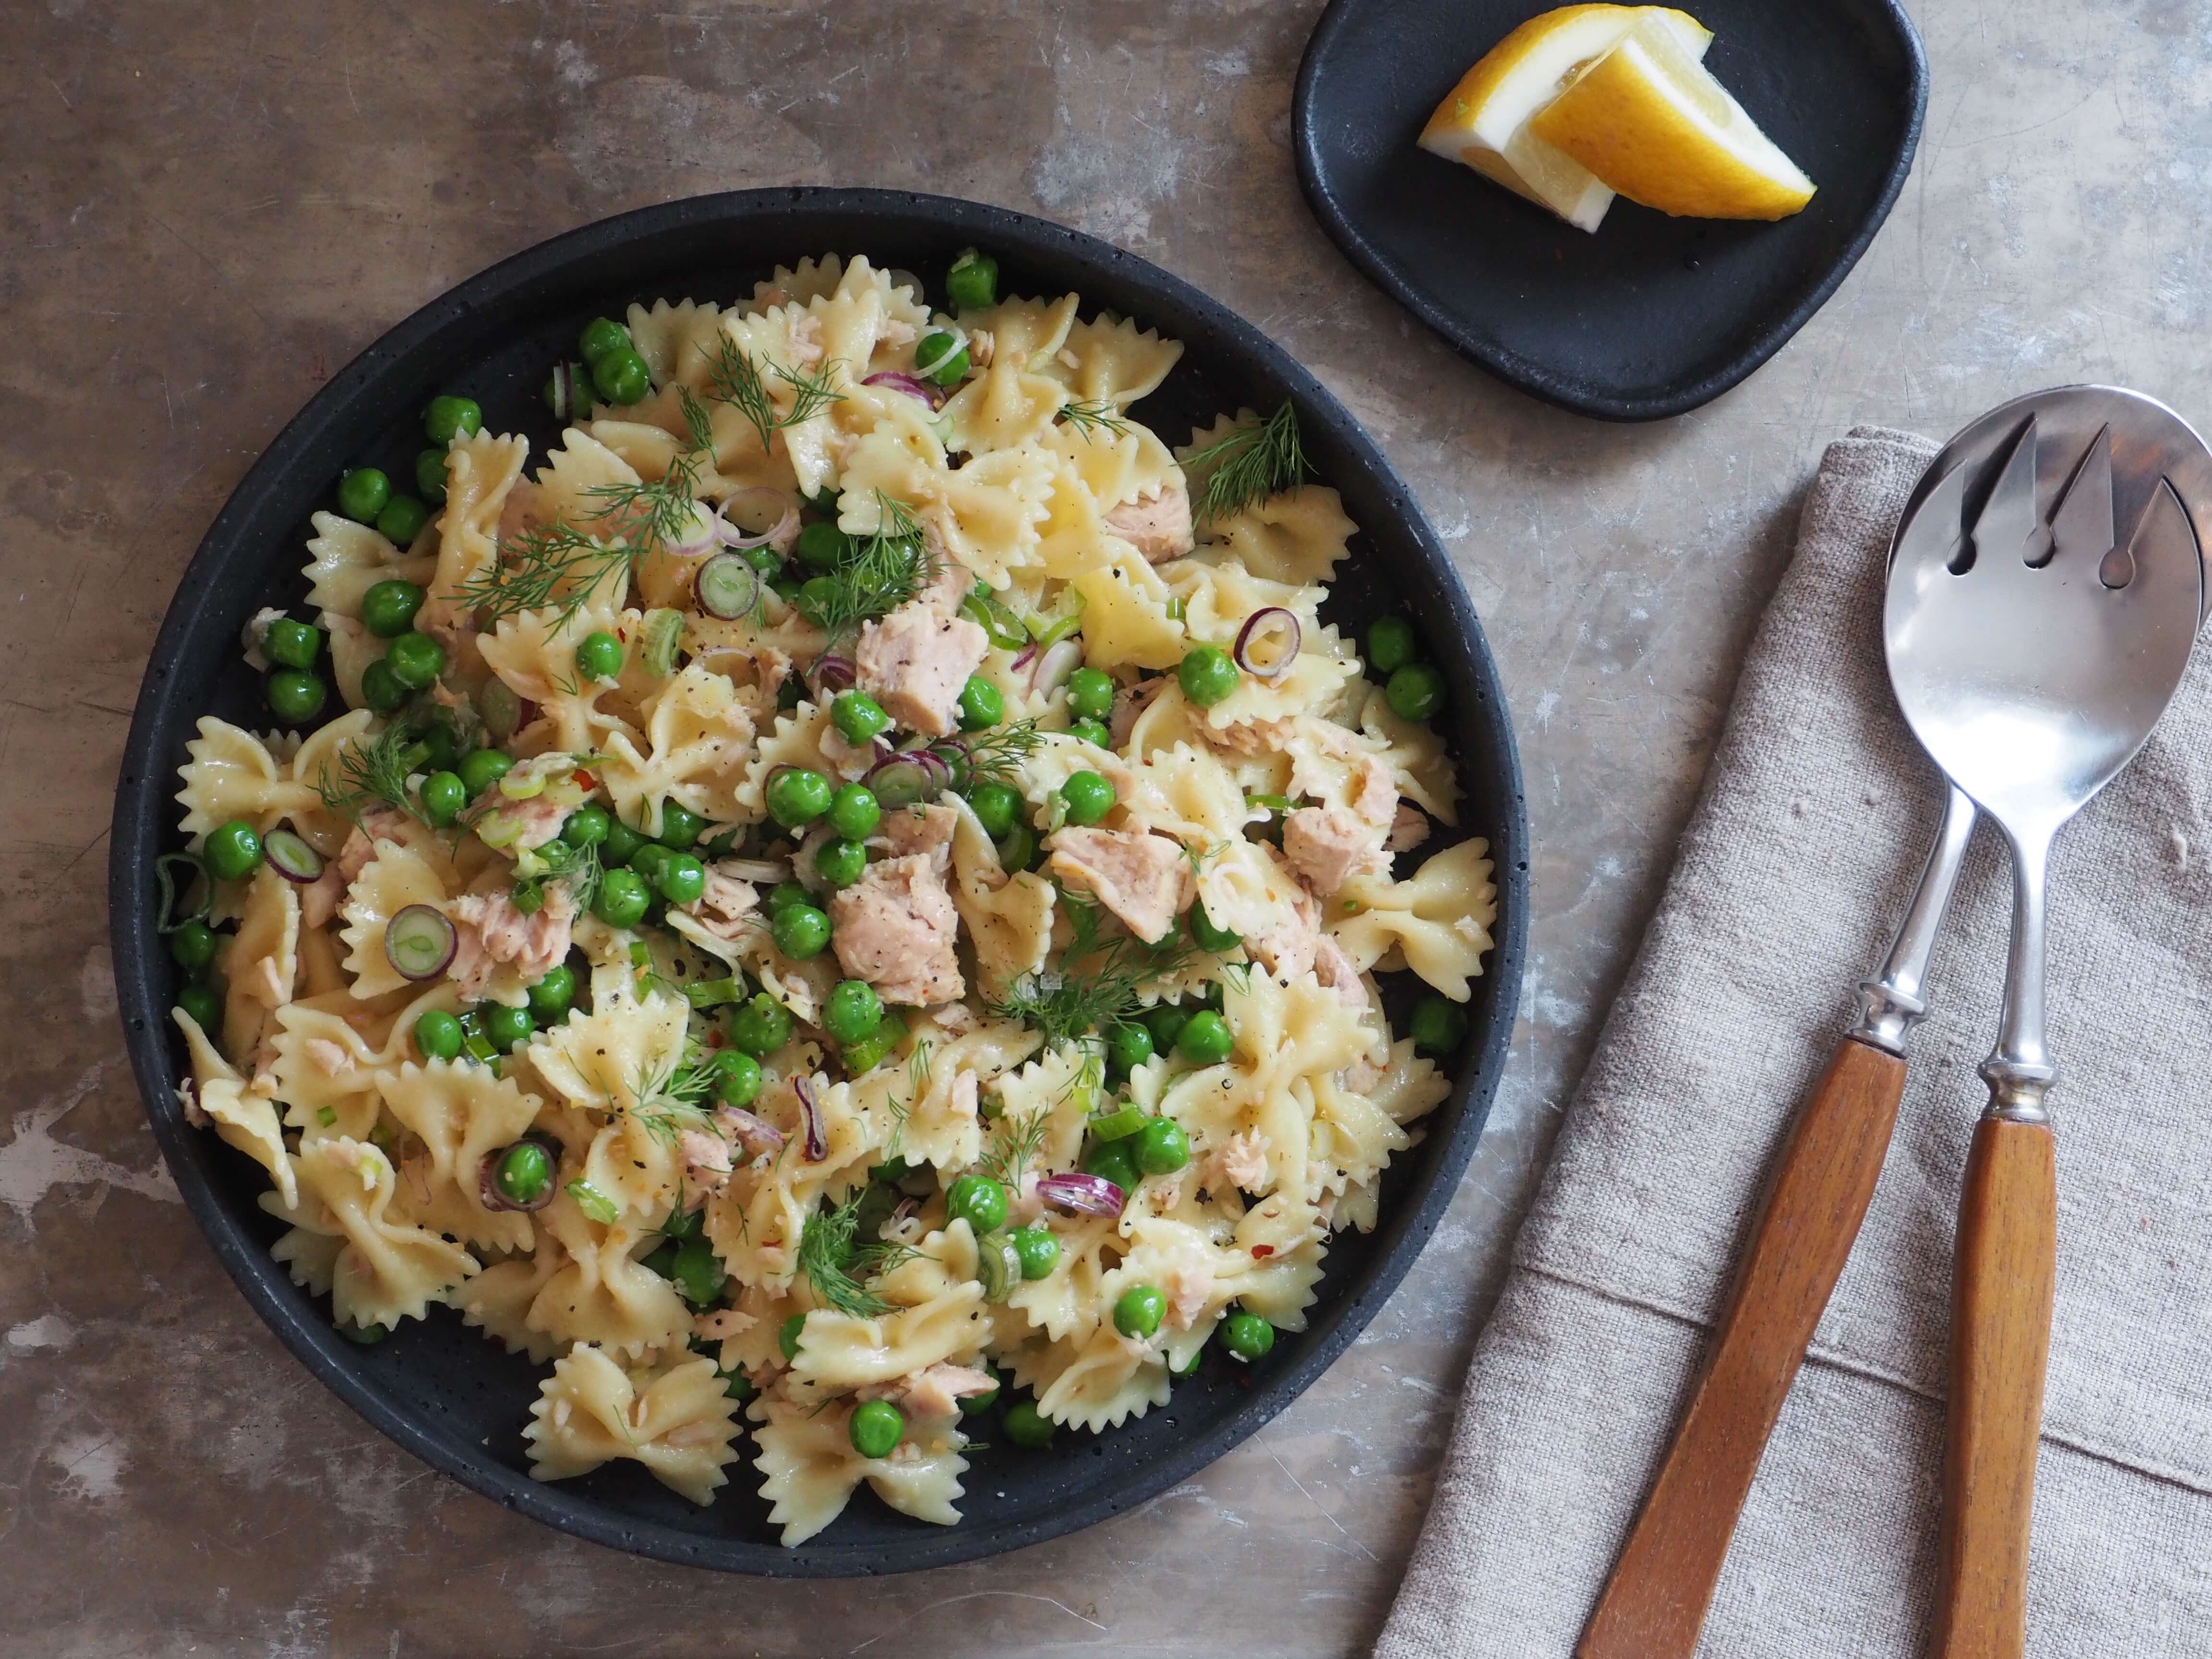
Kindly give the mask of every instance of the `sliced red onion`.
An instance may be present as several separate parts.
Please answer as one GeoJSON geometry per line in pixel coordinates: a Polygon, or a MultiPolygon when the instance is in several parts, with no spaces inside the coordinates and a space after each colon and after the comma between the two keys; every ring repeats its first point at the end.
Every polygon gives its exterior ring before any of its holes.
{"type": "Polygon", "coordinates": [[[715,1123],[736,1141],[750,1158],[781,1150],[787,1138],[771,1123],[752,1113],[736,1106],[724,1105],[718,1108],[714,1115],[715,1123]]]}
{"type": "Polygon", "coordinates": [[[458,949],[458,934],[452,921],[436,907],[420,902],[407,904],[392,916],[385,932],[384,950],[391,966],[404,978],[414,982],[432,980],[442,975],[453,959],[458,949]]]}
{"type": "Polygon", "coordinates": [[[811,1079],[801,1078],[795,1080],[794,1088],[803,1108],[805,1125],[805,1158],[808,1163],[819,1163],[826,1158],[828,1151],[825,1129],[811,1079]]]}
{"type": "Polygon", "coordinates": [[[898,752],[873,766],[866,776],[868,787],[886,810],[896,811],[934,795],[944,786],[936,773],[916,752],[898,752]]]}
{"type": "Polygon", "coordinates": [[[868,376],[862,381],[863,385],[886,386],[921,401],[933,411],[940,405],[945,394],[915,377],[901,372],[887,371],[868,376]]]}
{"type": "Polygon", "coordinates": [[[1032,641],[1016,656],[1011,665],[1012,670],[1018,672],[1029,666],[1039,653],[1040,647],[1032,641]]]}
{"type": "Polygon", "coordinates": [[[851,659],[838,654],[825,654],[817,659],[812,667],[812,676],[823,685],[836,690],[849,689],[857,683],[858,668],[851,659]]]}
{"type": "Polygon", "coordinates": [[[282,878],[298,884],[310,884],[319,878],[324,869],[324,858],[301,837],[288,830],[274,829],[263,837],[263,848],[267,862],[282,878]]]}
{"type": "Polygon", "coordinates": [[[708,551],[717,544],[720,521],[713,510],[703,510],[695,501],[690,519],[690,527],[682,537],[665,540],[662,544],[663,550],[672,556],[689,557],[708,551]]]}
{"type": "Polygon", "coordinates": [[[1084,647],[1077,639],[1068,638],[1056,642],[1042,653],[1030,672],[1031,690],[1047,694],[1060,688],[1084,661],[1084,647]]]}
{"type": "Polygon", "coordinates": [[[1120,1215],[1127,1200],[1123,1191],[1116,1183],[1097,1176],[1072,1172],[1045,1176],[1036,1183],[1039,1198],[1068,1211],[1111,1218],[1120,1215]]]}
{"type": "Polygon", "coordinates": [[[798,508],[783,492],[764,485],[738,491],[725,500],[714,509],[714,535],[723,546],[740,550],[769,545],[781,550],[795,538],[798,526],[798,508]],[[774,516],[768,528],[758,532],[745,532],[729,520],[730,510],[742,501],[774,509],[774,516]]]}
{"type": "Polygon", "coordinates": [[[479,1162],[478,1194],[483,1207],[489,1211],[533,1212],[547,1206],[562,1188],[557,1177],[549,1179],[538,1196],[526,1204],[508,1198],[497,1186],[496,1170],[507,1153],[522,1140],[536,1144],[544,1151],[557,1172],[562,1150],[558,1143],[547,1135],[530,1134],[520,1137],[520,1141],[488,1152],[479,1162]]]}
{"type": "Polygon", "coordinates": [[[1302,644],[1302,624],[1294,612],[1277,605],[1255,611],[1246,621],[1237,636],[1231,654],[1238,667],[1262,680],[1271,682],[1281,678],[1294,665],[1302,644]],[[1283,635],[1282,647],[1267,666],[1256,660],[1255,647],[1263,636],[1279,629],[1283,635]]]}

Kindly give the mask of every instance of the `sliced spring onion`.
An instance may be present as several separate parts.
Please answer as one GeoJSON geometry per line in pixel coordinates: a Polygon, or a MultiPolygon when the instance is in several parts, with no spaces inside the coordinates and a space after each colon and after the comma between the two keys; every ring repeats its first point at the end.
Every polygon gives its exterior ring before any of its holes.
{"type": "Polygon", "coordinates": [[[718,979],[695,982],[684,988],[685,998],[692,1009],[703,1010],[739,1003],[745,1000],[747,993],[741,981],[732,975],[718,979]]]}
{"type": "Polygon", "coordinates": [[[803,1109],[805,1127],[805,1158],[808,1163],[819,1163],[826,1158],[828,1151],[824,1125],[811,1079],[802,1077],[795,1079],[793,1086],[803,1109]]]}
{"type": "Polygon", "coordinates": [[[1124,1139],[1141,1129],[1146,1121],[1146,1114],[1134,1104],[1125,1103],[1115,1109],[1092,1117],[1088,1125],[1091,1133],[1101,1142],[1124,1139]]]}
{"type": "Polygon", "coordinates": [[[549,1179],[538,1196],[524,1203],[508,1198],[501,1189],[496,1180],[498,1165],[515,1146],[527,1141],[544,1149],[554,1170],[558,1170],[562,1148],[549,1136],[527,1133],[518,1142],[490,1150],[480,1159],[478,1188],[482,1206],[488,1211],[534,1212],[550,1204],[557,1190],[555,1181],[549,1179]]]}
{"type": "Polygon", "coordinates": [[[1264,681],[1279,680],[1294,665],[1302,643],[1303,626],[1295,613],[1284,607],[1272,606],[1257,610],[1249,617],[1237,635],[1231,654],[1238,667],[1264,681]],[[1270,640],[1279,641],[1267,649],[1270,640]]]}
{"type": "Polygon", "coordinates": [[[1036,1192],[1046,1201],[1068,1211],[1108,1218],[1119,1217],[1126,1201],[1122,1189],[1115,1183],[1097,1176],[1071,1172],[1048,1176],[1037,1182],[1036,1192]]]}
{"type": "Polygon", "coordinates": [[[173,853],[158,856],[155,862],[155,878],[160,897],[156,917],[157,932],[164,935],[174,933],[189,922],[205,919],[212,907],[212,885],[198,855],[189,853],[173,853]],[[185,895],[188,908],[179,912],[175,879],[169,872],[170,865],[181,865],[190,872],[185,878],[185,895]],[[197,901],[191,896],[197,890],[197,901]]]}
{"type": "Polygon", "coordinates": [[[401,976],[413,982],[429,980],[442,975],[456,954],[458,940],[453,923],[441,910],[426,903],[410,903],[394,913],[386,926],[384,945],[388,962],[401,976]]]}
{"type": "Polygon", "coordinates": [[[924,363],[916,359],[915,375],[927,379],[958,356],[970,343],[966,331],[955,323],[939,323],[931,331],[941,333],[946,337],[947,343],[933,361],[924,363]]]}
{"type": "Polygon", "coordinates": [[[495,676],[489,681],[477,696],[478,708],[487,732],[495,746],[505,744],[521,726],[521,701],[517,693],[495,676]]]}
{"type": "Polygon", "coordinates": [[[698,569],[694,586],[700,607],[708,615],[722,620],[735,620],[748,615],[757,604],[761,589],[761,576],[740,551],[722,551],[706,560],[698,569]]]}
{"type": "Polygon", "coordinates": [[[565,1189],[587,1218],[602,1224],[611,1225],[619,1218],[621,1212],[613,1200],[586,1181],[577,1179],[569,1182],[565,1189]]]}
{"type": "Polygon", "coordinates": [[[262,837],[264,853],[268,863],[284,878],[301,885],[317,881],[324,869],[323,857],[300,836],[286,829],[273,829],[262,837]]]}
{"type": "Polygon", "coordinates": [[[895,811],[912,805],[938,793],[942,785],[931,767],[918,757],[925,752],[899,753],[873,767],[866,777],[869,787],[885,811],[895,811]]]}
{"type": "Polygon", "coordinates": [[[586,404],[579,397],[580,365],[567,360],[555,363],[549,386],[550,410],[556,420],[567,422],[586,404]]]}
{"type": "Polygon", "coordinates": [[[986,1303],[1002,1304],[1022,1282],[1021,1262],[1018,1250],[1004,1231],[994,1231],[978,1240],[978,1279],[983,1288],[986,1303]]]}
{"type": "Polygon", "coordinates": [[[674,673],[676,653],[683,634],[684,618],[681,612],[665,608],[647,611],[642,622],[641,659],[648,672],[658,678],[665,678],[674,673]]]}
{"type": "Polygon", "coordinates": [[[1082,618],[1079,611],[1054,620],[1048,627],[1039,628],[1041,619],[1028,623],[1029,630],[1040,648],[1047,648],[1079,630],[1082,618]]]}
{"type": "Polygon", "coordinates": [[[962,615],[983,628],[992,644],[998,648],[1019,651],[1031,643],[1029,629],[1011,609],[980,587],[964,599],[960,608],[962,615]]]}

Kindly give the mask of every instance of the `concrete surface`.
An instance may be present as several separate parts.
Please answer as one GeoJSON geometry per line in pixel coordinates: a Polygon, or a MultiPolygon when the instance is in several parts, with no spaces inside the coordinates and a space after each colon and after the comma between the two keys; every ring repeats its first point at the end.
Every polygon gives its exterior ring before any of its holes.
{"type": "Polygon", "coordinates": [[[2037,386],[2088,377],[2136,386],[2208,416],[2204,210],[2212,151],[2212,7],[1928,0],[1917,7],[1934,70],[1926,143],[1894,217],[1836,298],[1771,365],[1712,407],[1657,427],[1606,428],[1535,406],[1464,364],[1348,270],[1303,210],[1286,149],[1291,84],[1315,0],[938,0],[256,3],[251,0],[0,0],[0,550],[7,600],[0,643],[0,1039],[9,1056],[0,1185],[0,1655],[682,1653],[1352,1653],[1372,1639],[1417,1532],[1463,1362],[1576,1071],[1653,896],[1722,716],[1741,646],[1783,557],[1797,495],[1826,442],[1860,420],[1946,431],[1990,404],[2037,386]],[[1538,847],[1532,961],[1513,1071],[1483,1150],[1439,1237],[1358,1345],[1258,1439],[1136,1515],[1009,1559],[880,1583],[770,1585],[650,1565],[543,1530],[451,1484],[384,1443],[285,1356],[219,1273],[159,1166],[119,1046],[101,897],[110,791],[147,647],[191,547],[248,462],[330,371],[428,296],[501,257],[574,224],[669,196],[781,181],[912,185],[1040,212],[1118,241],[1217,295],[1296,349],[1371,427],[1452,545],[1499,653],[1525,750],[1538,847]]]}

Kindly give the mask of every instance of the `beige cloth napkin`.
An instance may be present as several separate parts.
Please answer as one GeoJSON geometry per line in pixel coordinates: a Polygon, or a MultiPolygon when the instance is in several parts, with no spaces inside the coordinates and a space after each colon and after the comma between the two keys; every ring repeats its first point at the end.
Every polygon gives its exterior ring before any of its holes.
{"type": "MultiPolygon", "coordinates": [[[[1702,1352],[1767,1159],[1850,1013],[1852,988],[1882,957],[1938,817],[1943,787],[1897,716],[1881,664],[1879,594],[1892,526],[1934,447],[1912,435],[1863,428],[1829,448],[1803,510],[1797,551],[1751,647],[1726,731],[1657,913],[1600,1039],[1492,1321],[1479,1340],[1431,1513],[1378,1656],[1569,1655],[1656,1467],[1702,1352]]],[[[2053,868],[2049,989],[2060,1203],[2057,1305],[2035,1509],[2029,1652],[2057,1659],[2212,1654],[2212,668],[2201,638],[2179,698],[2138,759],[2059,839],[2053,868]]],[[[1856,1247],[1775,1431],[1718,1585],[1702,1656],[1919,1656],[1927,1638],[1939,1489],[1951,1244],[1958,1188],[2001,993],[2010,884],[1987,826],[1978,832],[1931,975],[1932,1012],[1911,1042],[1911,1075],[1887,1164],[1856,1247]]]]}

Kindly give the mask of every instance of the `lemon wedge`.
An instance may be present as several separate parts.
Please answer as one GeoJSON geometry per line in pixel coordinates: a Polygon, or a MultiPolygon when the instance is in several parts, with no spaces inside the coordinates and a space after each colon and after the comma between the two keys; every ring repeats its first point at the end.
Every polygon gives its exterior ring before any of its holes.
{"type": "Polygon", "coordinates": [[[1665,8],[1579,3],[1546,13],[1519,26],[1476,63],[1437,109],[1419,140],[1422,147],[1450,161],[1464,163],[1586,231],[1595,231],[1615,195],[1588,167],[1530,129],[1530,118],[1553,103],[1580,71],[1613,52],[1641,21],[1667,33],[1693,62],[1703,56],[1713,36],[1686,13],[1665,8]]]}
{"type": "Polygon", "coordinates": [[[1762,131],[1670,28],[1638,17],[1612,51],[1576,76],[1567,88],[1529,119],[1529,135],[1560,152],[1631,200],[1677,216],[1775,220],[1802,210],[1815,191],[1814,183],[1762,131]]]}

